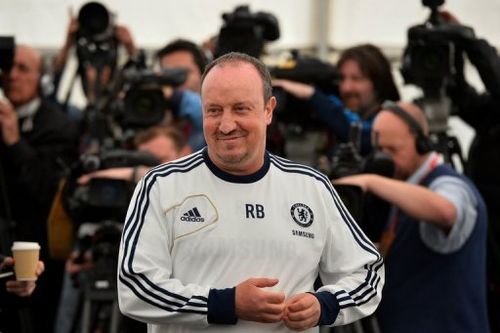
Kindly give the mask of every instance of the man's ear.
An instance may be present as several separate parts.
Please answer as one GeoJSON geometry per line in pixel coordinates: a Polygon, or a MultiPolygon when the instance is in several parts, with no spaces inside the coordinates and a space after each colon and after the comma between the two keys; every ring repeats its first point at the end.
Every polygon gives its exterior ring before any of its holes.
{"type": "Polygon", "coordinates": [[[273,112],[276,106],[277,102],[276,98],[273,95],[268,101],[265,106],[266,120],[266,124],[269,125],[272,121],[273,116],[273,112]]]}

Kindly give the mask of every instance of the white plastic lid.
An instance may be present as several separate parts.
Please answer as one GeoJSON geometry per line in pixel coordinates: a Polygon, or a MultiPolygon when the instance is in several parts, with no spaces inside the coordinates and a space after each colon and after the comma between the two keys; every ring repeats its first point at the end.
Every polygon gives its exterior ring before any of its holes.
{"type": "Polygon", "coordinates": [[[36,242],[14,242],[12,247],[11,249],[12,251],[17,250],[38,250],[40,249],[40,245],[36,242]]]}

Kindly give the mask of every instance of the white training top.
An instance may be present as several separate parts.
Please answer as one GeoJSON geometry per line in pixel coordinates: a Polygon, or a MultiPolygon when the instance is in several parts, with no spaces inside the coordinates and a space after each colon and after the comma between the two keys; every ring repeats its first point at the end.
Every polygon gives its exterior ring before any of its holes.
{"type": "MultiPolygon", "coordinates": [[[[234,286],[251,277],[279,278],[280,283],[271,289],[282,291],[289,297],[302,292],[314,292],[313,285],[318,273],[324,286],[315,291],[322,308],[320,323],[339,325],[349,323],[374,312],[380,300],[384,279],[383,261],[377,250],[355,223],[340,200],[327,177],[313,169],[266,153],[264,166],[257,173],[247,176],[234,176],[220,170],[209,160],[206,148],[184,158],[154,168],[138,183],[129,207],[121,241],[118,272],[118,292],[120,309],[125,315],[148,323],[148,332],[289,332],[283,323],[267,324],[238,320],[234,313],[234,286]]],[[[318,332],[319,328],[315,327],[306,332],[318,332]]]]}

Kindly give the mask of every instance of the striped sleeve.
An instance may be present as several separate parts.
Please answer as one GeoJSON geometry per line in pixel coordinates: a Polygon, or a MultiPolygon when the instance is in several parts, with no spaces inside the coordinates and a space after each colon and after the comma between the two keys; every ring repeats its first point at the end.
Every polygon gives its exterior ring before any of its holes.
{"type": "Polygon", "coordinates": [[[187,172],[203,162],[201,155],[196,154],[192,157],[175,163],[167,164],[152,170],[138,183],[128,209],[121,240],[118,267],[118,295],[120,310],[126,315],[135,319],[152,324],[180,324],[201,327],[208,325],[210,316],[215,321],[232,323],[233,318],[222,317],[216,314],[222,312],[212,305],[212,317],[208,308],[209,298],[220,300],[227,299],[232,290],[217,290],[204,286],[189,284],[185,285],[182,281],[172,278],[171,242],[168,233],[168,221],[159,199],[159,179],[177,172],[187,172]]]}
{"type": "Polygon", "coordinates": [[[381,294],[384,282],[384,270],[383,259],[373,244],[361,230],[344,205],[327,177],[313,169],[274,156],[272,162],[279,168],[288,172],[300,173],[314,178],[318,181],[323,192],[324,204],[326,208],[326,240],[320,263],[320,275],[323,286],[316,291],[316,295],[321,305],[322,310],[319,325],[344,325],[355,321],[373,313],[381,300],[381,294]]]}

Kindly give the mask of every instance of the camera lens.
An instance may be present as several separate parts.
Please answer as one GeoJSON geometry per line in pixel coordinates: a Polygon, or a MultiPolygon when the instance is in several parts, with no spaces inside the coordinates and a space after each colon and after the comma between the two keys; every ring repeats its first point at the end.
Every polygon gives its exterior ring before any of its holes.
{"type": "Polygon", "coordinates": [[[125,100],[124,121],[127,126],[138,127],[148,127],[159,123],[163,119],[166,106],[165,103],[165,99],[161,90],[157,89],[150,89],[138,87],[135,87],[126,94],[125,100]]]}
{"type": "Polygon", "coordinates": [[[97,2],[89,2],[82,7],[79,13],[78,18],[79,23],[80,27],[80,33],[90,38],[95,37],[106,32],[110,25],[110,16],[108,10],[101,4],[97,2]]]}

